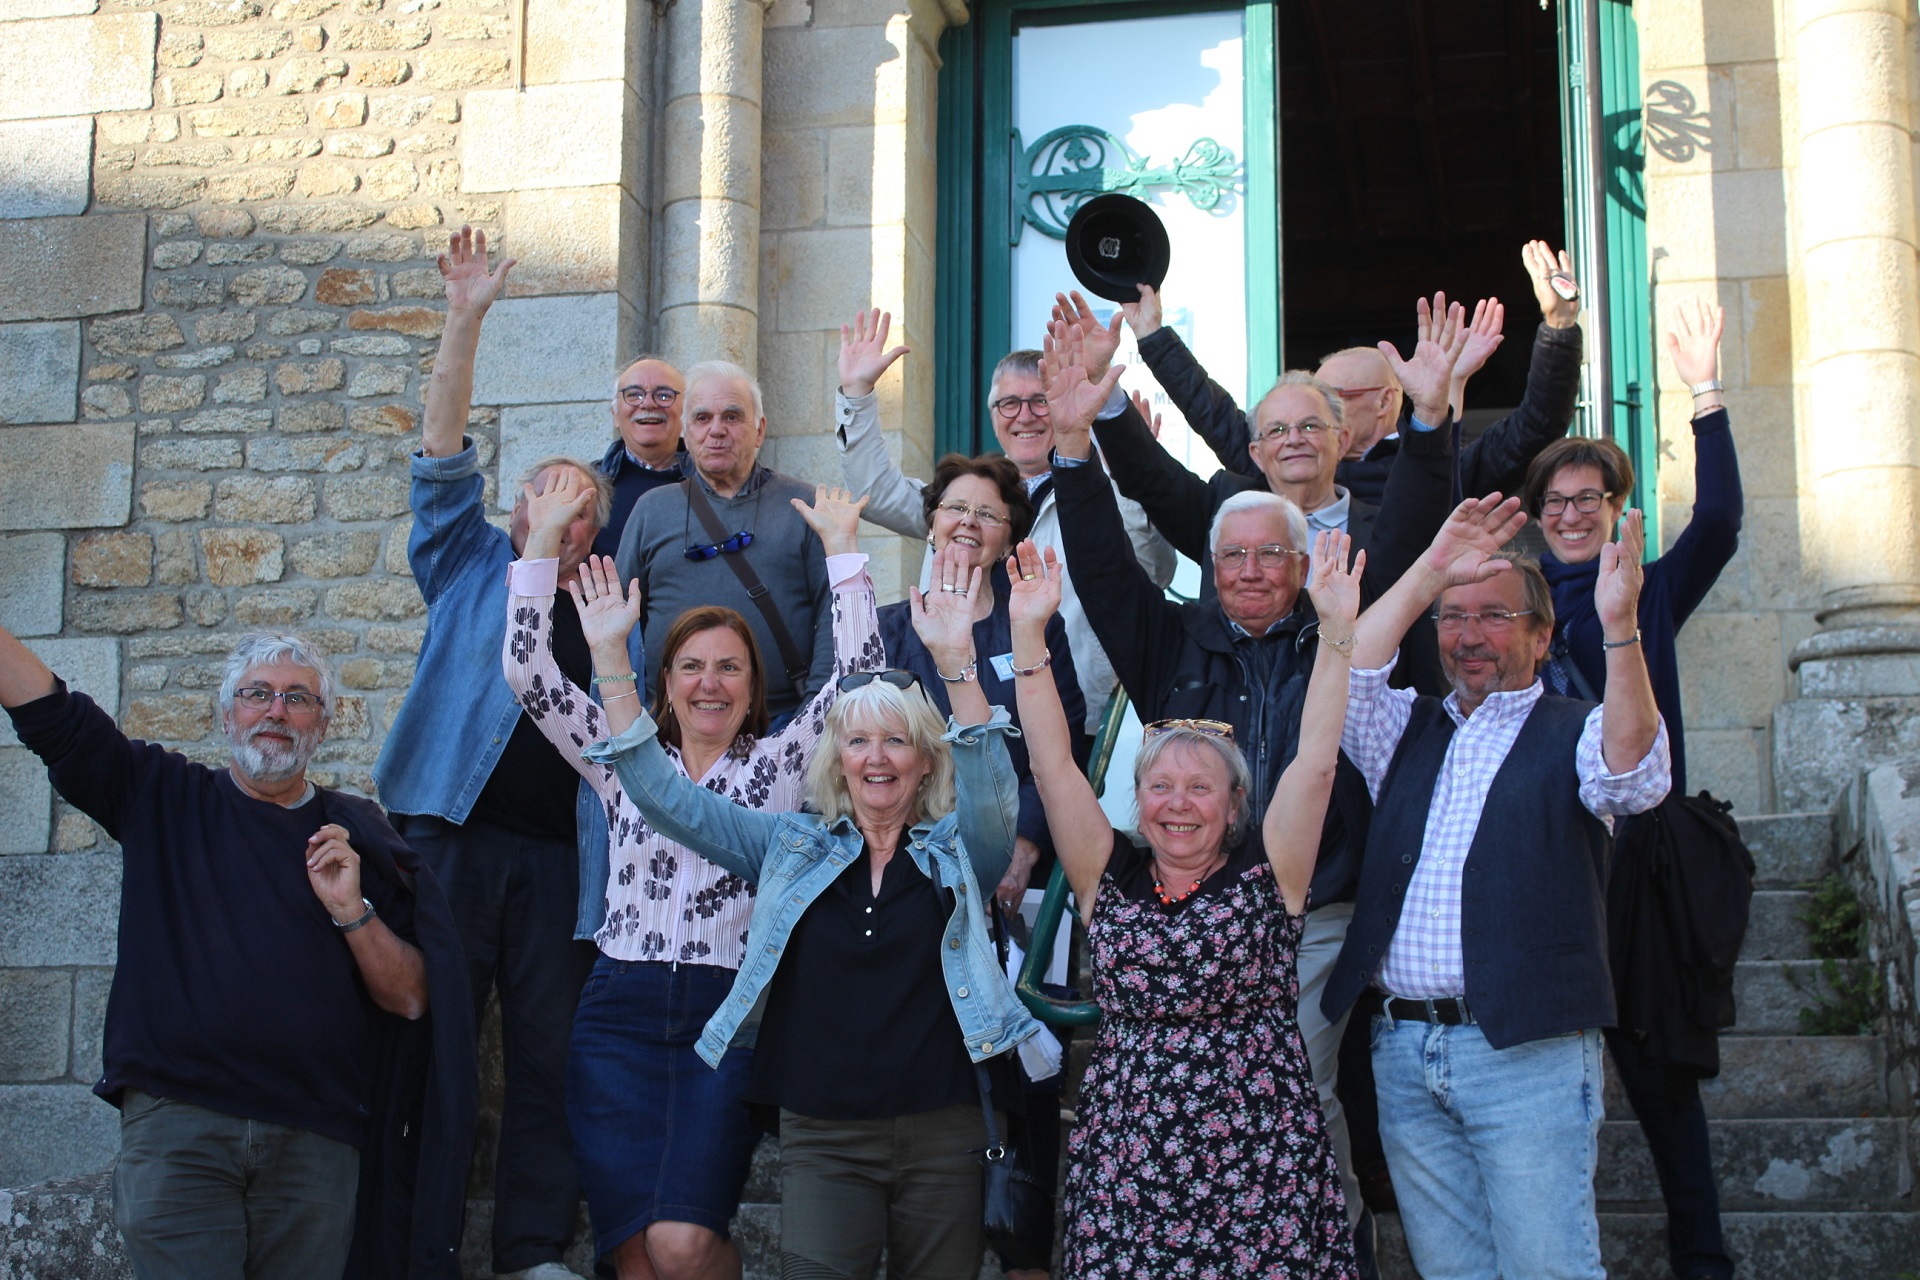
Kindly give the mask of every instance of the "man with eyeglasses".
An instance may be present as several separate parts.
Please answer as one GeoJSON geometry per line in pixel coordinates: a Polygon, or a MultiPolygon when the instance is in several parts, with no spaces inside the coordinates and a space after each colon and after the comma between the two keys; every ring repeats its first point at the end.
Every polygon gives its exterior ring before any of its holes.
{"type": "MultiPolygon", "coordinates": [[[[1054,436],[1049,403],[1040,379],[1041,352],[1021,349],[1002,357],[992,372],[988,400],[989,421],[1002,451],[1017,467],[1036,509],[1030,538],[1039,547],[1053,547],[1066,566],[1060,611],[1086,707],[1085,734],[1095,734],[1117,683],[1113,665],[1087,621],[1062,538],[1050,467],[1054,436]]],[[[908,478],[889,455],[882,436],[875,385],[883,372],[907,348],[885,348],[889,314],[875,310],[842,329],[836,436],[849,489],[870,496],[863,518],[900,535],[922,540],[930,535],[921,480],[908,478]]],[[[1172,547],[1154,528],[1139,504],[1121,497],[1119,504],[1133,560],[1162,589],[1171,581],[1178,562],[1172,547]]],[[[921,586],[929,585],[931,551],[922,568],[921,586]]]]}
{"type": "MultiPolygon", "coordinates": [[[[1555,252],[1542,240],[1523,245],[1521,257],[1541,310],[1521,405],[1489,426],[1458,452],[1458,488],[1466,496],[1516,492],[1534,455],[1567,432],[1576,411],[1583,336],[1578,322],[1580,292],[1566,251],[1555,252]]],[[[1384,505],[1392,462],[1407,438],[1411,402],[1379,348],[1359,346],[1326,355],[1315,372],[1342,397],[1348,445],[1334,478],[1369,505],[1384,505]]],[[[1140,301],[1122,306],[1146,364],[1190,425],[1228,469],[1253,479],[1260,475],[1248,456],[1249,421],[1230,393],[1212,381],[1176,332],[1162,326],[1162,299],[1152,288],[1142,285],[1140,301]]],[[[1448,420],[1457,432],[1468,378],[1481,369],[1503,340],[1504,306],[1495,298],[1480,301],[1468,326],[1469,340],[1451,377],[1448,420]]]]}
{"type": "Polygon", "coordinates": [[[598,463],[599,470],[614,482],[611,515],[594,540],[594,555],[614,556],[635,501],[652,489],[680,482],[689,472],[687,456],[681,445],[682,405],[685,386],[681,373],[658,355],[642,355],[629,362],[617,377],[611,411],[616,437],[598,463]]]}
{"type": "MultiPolygon", "coordinates": [[[[760,385],[744,369],[725,361],[706,361],[687,369],[682,430],[691,473],[679,482],[654,488],[634,504],[615,559],[623,581],[639,580],[643,595],[641,626],[650,652],[660,653],[673,622],[688,608],[718,604],[738,610],[755,633],[765,670],[767,707],[776,730],[824,685],[833,671],[832,603],[823,545],[796,505],[814,501],[815,486],[758,463],[767,428],[760,385]]],[[[648,700],[658,691],[660,671],[652,665],[644,669],[648,700]]]]}
{"type": "Polygon", "coordinates": [[[1352,694],[1342,744],[1375,799],[1353,922],[1322,1003],[1328,1017],[1359,1007],[1368,1015],[1382,1136],[1414,1265],[1426,1276],[1495,1275],[1601,1280],[1593,1179],[1602,1114],[1601,1029],[1616,1021],[1605,913],[1613,818],[1654,808],[1670,789],[1672,762],[1637,629],[1643,522],[1630,512],[1619,542],[1604,546],[1593,599],[1604,635],[1606,676],[1601,704],[1547,694],[1538,677],[1554,632],[1552,595],[1538,565],[1498,558],[1525,520],[1516,499],[1463,502],[1413,569],[1359,619],[1352,661],[1352,694]],[[1433,610],[1452,691],[1442,700],[1388,687],[1396,643],[1434,599],[1433,610]]]}
{"type": "Polygon", "coordinates": [[[118,948],[94,1092],[120,1110],[121,1151],[113,1175],[113,1213],[138,1277],[301,1277],[372,1273],[401,1258],[456,1257],[465,1199],[464,1165],[473,1140],[474,1050],[461,949],[438,885],[370,801],[316,786],[307,775],[337,707],[334,677],[322,652],[301,635],[249,632],[226,657],[215,701],[230,757],[213,768],[152,743],[129,740],[104,709],[68,687],[24,644],[0,629],[0,699],[23,745],[40,757],[63,800],[93,818],[121,848],[118,948]],[[355,1226],[363,1186],[370,1205],[387,1196],[419,1208],[395,1238],[378,1234],[379,1214],[355,1226]],[[387,1180],[404,1124],[416,1129],[402,1184],[387,1180]]]}
{"type": "MultiPolygon", "coordinates": [[[[493,1191],[492,1271],[529,1280],[565,1280],[573,1275],[560,1260],[572,1243],[579,1200],[577,1171],[564,1108],[565,1064],[574,1011],[596,951],[577,937],[580,863],[606,851],[606,813],[598,798],[522,710],[500,671],[506,632],[507,571],[529,537],[527,498],[570,469],[585,479],[590,497],[567,525],[559,553],[562,580],[575,574],[611,513],[614,483],[594,465],[561,457],[543,459],[524,476],[500,475],[499,487],[514,503],[506,530],[488,521],[479,448],[465,433],[481,327],[514,262],[489,268],[484,234],[461,228],[439,260],[447,299],[446,321],[424,410],[420,450],[410,459],[413,524],[407,547],[410,567],[428,610],[413,680],[372,771],[379,794],[409,845],[419,851],[445,889],[465,948],[476,1024],[491,992],[498,989],[505,1074],[493,1191]]],[[[554,652],[563,670],[582,687],[591,687],[592,662],[570,595],[556,600],[554,652]]],[[[630,641],[636,671],[644,661],[637,630],[630,641]]]]}

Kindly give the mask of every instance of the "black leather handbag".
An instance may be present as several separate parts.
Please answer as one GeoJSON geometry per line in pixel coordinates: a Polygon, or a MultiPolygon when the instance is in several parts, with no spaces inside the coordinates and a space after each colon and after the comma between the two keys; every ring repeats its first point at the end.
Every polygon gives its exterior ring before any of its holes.
{"type": "Polygon", "coordinates": [[[988,1243],[999,1255],[1016,1255],[1025,1251],[1025,1242],[1051,1226],[1052,1197],[1034,1176],[1029,1155],[1002,1140],[994,1115],[989,1074],[983,1064],[975,1065],[988,1144],[979,1154],[983,1170],[983,1226],[988,1243]]]}

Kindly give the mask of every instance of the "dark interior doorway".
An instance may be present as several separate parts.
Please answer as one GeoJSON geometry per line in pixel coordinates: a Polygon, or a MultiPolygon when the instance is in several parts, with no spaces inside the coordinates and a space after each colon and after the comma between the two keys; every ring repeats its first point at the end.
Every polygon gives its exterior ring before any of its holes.
{"type": "Polygon", "coordinates": [[[1538,308],[1519,255],[1522,242],[1537,238],[1566,246],[1555,14],[1535,0],[1292,0],[1278,5],[1282,233],[1285,363],[1310,368],[1328,351],[1390,339],[1406,351],[1412,343],[1414,298],[1440,289],[1471,307],[1479,297],[1498,296],[1506,306],[1506,341],[1468,388],[1469,419],[1515,406],[1521,398],[1538,308]]]}

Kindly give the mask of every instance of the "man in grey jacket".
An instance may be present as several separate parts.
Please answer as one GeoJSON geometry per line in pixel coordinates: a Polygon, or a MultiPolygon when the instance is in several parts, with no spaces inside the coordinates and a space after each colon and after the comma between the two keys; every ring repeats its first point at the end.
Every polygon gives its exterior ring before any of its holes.
{"type": "Polygon", "coordinates": [[[694,474],[686,480],[650,490],[635,503],[615,559],[623,581],[639,579],[642,590],[649,701],[659,687],[659,659],[669,627],[685,609],[714,603],[737,609],[754,632],[765,669],[768,710],[777,726],[824,685],[833,670],[832,613],[823,546],[790,501],[813,501],[815,487],[756,463],[767,430],[761,388],[741,367],[722,361],[707,361],[687,369],[682,435],[694,474]]]}
{"type": "MultiPolygon", "coordinates": [[[[1008,353],[995,368],[988,400],[992,426],[1002,450],[1019,470],[1037,511],[1031,538],[1039,547],[1053,547],[1068,571],[1062,578],[1061,614],[1087,709],[1084,731],[1095,734],[1117,683],[1113,665],[1093,633],[1074,587],[1050,482],[1053,429],[1041,383],[1040,352],[1028,350],[1008,353]]],[[[883,439],[874,385],[888,366],[908,349],[885,347],[891,315],[876,310],[842,329],[836,435],[848,489],[870,496],[864,519],[898,534],[924,540],[929,532],[922,496],[924,481],[907,478],[889,455],[883,439]]],[[[1119,504],[1135,558],[1154,583],[1163,589],[1172,578],[1178,557],[1170,544],[1152,526],[1140,504],[1120,496],[1119,504]]]]}

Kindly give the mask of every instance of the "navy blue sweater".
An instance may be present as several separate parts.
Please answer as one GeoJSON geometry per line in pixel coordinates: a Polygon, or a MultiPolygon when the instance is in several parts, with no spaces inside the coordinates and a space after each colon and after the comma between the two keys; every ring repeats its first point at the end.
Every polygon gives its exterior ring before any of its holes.
{"type": "MultiPolygon", "coordinates": [[[[1704,598],[1737,549],[1743,510],[1743,493],[1728,416],[1723,409],[1695,421],[1695,499],[1691,521],[1668,551],[1647,565],[1638,611],[1643,648],[1657,705],[1670,733],[1674,795],[1686,794],[1684,733],[1676,645],[1677,633],[1704,598]]],[[[1604,693],[1606,671],[1602,627],[1593,603],[1600,558],[1575,565],[1562,564],[1549,553],[1543,553],[1541,565],[1552,590],[1557,637],[1565,641],[1567,653],[1596,696],[1604,693]]]]}

